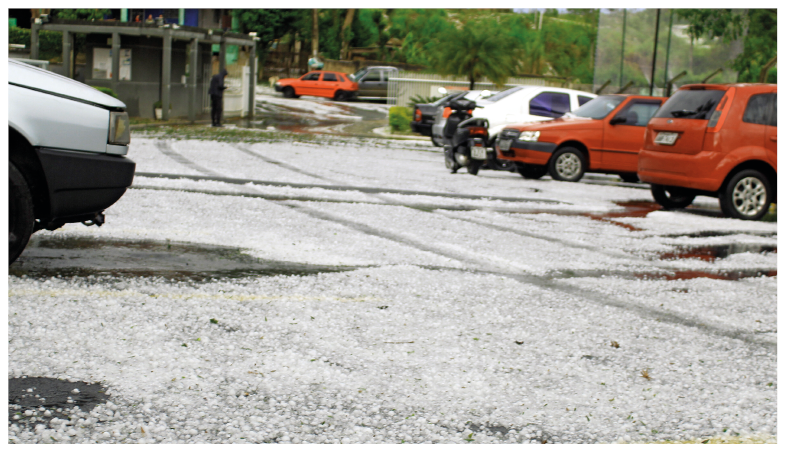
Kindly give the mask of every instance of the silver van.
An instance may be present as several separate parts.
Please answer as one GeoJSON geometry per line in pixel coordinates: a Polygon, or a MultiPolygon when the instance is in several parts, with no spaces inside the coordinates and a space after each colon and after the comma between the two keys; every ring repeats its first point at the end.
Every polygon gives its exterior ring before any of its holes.
{"type": "Polygon", "coordinates": [[[398,68],[390,66],[370,66],[361,69],[355,73],[351,75],[351,78],[358,83],[359,87],[356,98],[366,100],[387,100],[388,96],[388,83],[389,79],[398,75],[398,68]]]}

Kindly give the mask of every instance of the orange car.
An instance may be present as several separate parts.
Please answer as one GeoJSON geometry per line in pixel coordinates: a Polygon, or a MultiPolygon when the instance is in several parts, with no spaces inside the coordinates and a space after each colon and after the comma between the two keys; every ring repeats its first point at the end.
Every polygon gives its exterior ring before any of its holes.
{"type": "Polygon", "coordinates": [[[776,108],[777,86],[773,84],[695,84],[681,87],[663,106],[649,123],[643,148],[640,152],[638,173],[643,181],[651,183],[653,198],[666,209],[683,208],[690,204],[697,195],[718,197],[721,209],[726,216],[747,220],[757,220],[764,216],[777,196],[777,116],[776,108]]]}
{"type": "Polygon", "coordinates": [[[642,145],[647,123],[666,98],[635,95],[602,95],[586,103],[572,113],[551,121],[509,126],[500,133],[496,144],[498,158],[516,161],[516,169],[525,178],[537,179],[549,173],[553,179],[574,182],[580,180],[586,171],[619,174],[624,181],[637,182],[638,153],[642,145]]]}
{"type": "Polygon", "coordinates": [[[358,89],[358,83],[354,82],[347,74],[339,72],[323,71],[312,71],[307,73],[299,78],[292,78],[282,79],[275,83],[274,87],[277,92],[282,92],[285,98],[296,98],[302,95],[306,95],[331,98],[338,101],[343,100],[347,100],[355,97],[358,89]]]}

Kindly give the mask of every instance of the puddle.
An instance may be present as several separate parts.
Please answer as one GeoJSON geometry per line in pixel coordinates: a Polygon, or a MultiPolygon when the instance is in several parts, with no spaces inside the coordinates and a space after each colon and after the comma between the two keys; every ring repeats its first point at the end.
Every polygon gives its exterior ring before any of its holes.
{"type": "Polygon", "coordinates": [[[28,377],[26,378],[9,378],[8,408],[9,422],[25,425],[47,424],[52,417],[67,419],[69,411],[76,406],[85,413],[91,411],[97,404],[104,403],[109,397],[105,394],[106,388],[97,383],[93,384],[80,381],[73,382],[58,379],[41,377],[28,377]],[[49,415],[45,414],[48,409],[49,415]],[[19,416],[18,420],[13,418],[19,416]]]}
{"type": "Polygon", "coordinates": [[[748,235],[762,237],[773,237],[777,235],[777,232],[744,231],[701,231],[697,232],[684,234],[671,234],[663,235],[660,237],[671,238],[680,238],[684,237],[689,238],[706,238],[721,237],[735,235],[748,235]]]}
{"type": "Polygon", "coordinates": [[[630,201],[626,202],[616,202],[617,205],[626,209],[620,212],[610,212],[602,214],[582,214],[585,216],[595,220],[607,222],[624,228],[630,231],[642,231],[642,229],[626,223],[614,220],[612,218],[643,218],[653,211],[660,210],[661,206],[655,202],[647,201],[630,201]]]}
{"type": "Polygon", "coordinates": [[[113,240],[79,237],[54,237],[39,233],[32,237],[28,246],[18,261],[9,267],[9,275],[36,277],[104,276],[121,277],[161,277],[174,280],[191,280],[200,281],[219,278],[235,278],[286,275],[307,275],[319,273],[350,271],[358,268],[347,266],[321,266],[289,262],[256,259],[237,248],[169,242],[113,240]]]}
{"type": "Polygon", "coordinates": [[[702,271],[678,271],[667,273],[636,273],[635,276],[639,279],[652,279],[679,280],[687,280],[700,278],[704,278],[722,280],[737,281],[743,279],[764,276],[773,277],[777,277],[777,270],[756,270],[746,270],[724,271],[713,273],[702,271]]]}
{"type": "Polygon", "coordinates": [[[722,259],[734,254],[749,252],[752,253],[777,253],[777,246],[753,244],[728,244],[722,245],[682,248],[674,252],[664,253],[660,255],[660,260],[691,259],[698,259],[708,262],[713,262],[717,259],[722,259]]]}
{"type": "MultiPolygon", "coordinates": [[[[552,273],[548,275],[548,279],[598,278],[607,277],[617,277],[627,279],[651,279],[684,280],[703,278],[736,281],[747,278],[751,278],[763,276],[777,277],[777,270],[763,269],[745,269],[743,270],[722,270],[713,272],[692,270],[684,271],[665,271],[643,272],[590,270],[586,271],[565,271],[552,273]]],[[[688,289],[677,289],[680,291],[685,291],[688,289]]]]}

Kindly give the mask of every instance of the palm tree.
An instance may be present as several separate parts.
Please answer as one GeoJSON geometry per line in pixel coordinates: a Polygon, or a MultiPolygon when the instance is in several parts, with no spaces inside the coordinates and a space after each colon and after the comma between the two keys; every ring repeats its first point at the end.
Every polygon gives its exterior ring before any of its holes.
{"type": "Polygon", "coordinates": [[[521,49],[518,41],[502,31],[496,20],[492,19],[487,19],[480,21],[469,21],[461,27],[453,26],[438,35],[439,44],[435,47],[437,54],[433,56],[434,67],[442,75],[450,75],[465,76],[469,78],[470,84],[469,89],[474,89],[475,82],[484,76],[499,87],[504,85],[509,77],[520,72],[521,64],[521,49]]]}

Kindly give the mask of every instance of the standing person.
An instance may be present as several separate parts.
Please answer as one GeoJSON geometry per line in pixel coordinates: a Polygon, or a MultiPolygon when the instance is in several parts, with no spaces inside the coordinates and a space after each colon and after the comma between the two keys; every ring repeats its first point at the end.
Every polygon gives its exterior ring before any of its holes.
{"type": "Polygon", "coordinates": [[[211,101],[212,109],[211,111],[212,127],[220,127],[222,108],[223,91],[227,88],[224,84],[225,76],[229,73],[223,68],[220,72],[212,77],[208,93],[211,97],[211,101]]]}

